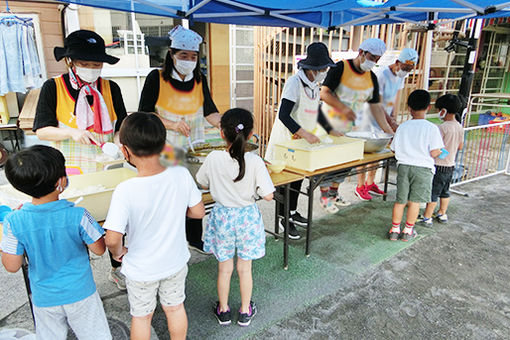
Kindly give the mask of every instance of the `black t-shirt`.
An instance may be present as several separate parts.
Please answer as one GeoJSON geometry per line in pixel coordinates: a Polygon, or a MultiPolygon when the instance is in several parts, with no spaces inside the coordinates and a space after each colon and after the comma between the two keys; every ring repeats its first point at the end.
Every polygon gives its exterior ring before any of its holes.
{"type": "MultiPolygon", "coordinates": [[[[141,95],[139,106],[139,111],[148,112],[155,112],[155,106],[159,96],[160,84],[160,75],[159,70],[153,70],[147,75],[141,95]]],[[[218,112],[218,110],[211,97],[207,83],[206,77],[202,75],[201,79],[204,98],[203,108],[204,116],[205,117],[213,113],[218,112]]],[[[171,78],[170,82],[173,87],[184,92],[188,92],[192,90],[195,82],[195,78],[184,82],[171,78]]]]}
{"type": "MultiPolygon", "coordinates": [[[[331,67],[322,85],[329,88],[333,93],[339,85],[342,74],[344,70],[344,64],[342,60],[336,63],[337,67],[331,67]]],[[[378,84],[377,77],[373,71],[370,71],[371,76],[373,85],[373,93],[372,98],[367,102],[375,104],[380,102],[379,86],[378,84]]],[[[353,71],[358,74],[363,74],[363,72],[359,72],[355,67],[352,59],[346,60],[350,65],[353,71]]]]}
{"type": "MultiPolygon", "coordinates": [[[[35,117],[33,127],[34,132],[38,129],[49,126],[58,127],[58,121],[56,116],[57,98],[57,94],[56,83],[54,79],[48,79],[43,85],[41,89],[35,117]]],[[[110,80],[110,85],[112,100],[117,119],[114,130],[118,131],[123,120],[126,116],[126,111],[120,88],[115,82],[110,80]]],[[[64,74],[63,78],[70,95],[77,101],[79,90],[76,90],[70,85],[69,74],[64,74]]],[[[91,101],[94,99],[90,96],[88,96],[89,103],[92,105],[91,101]]],[[[98,89],[101,93],[100,85],[98,89]]]]}

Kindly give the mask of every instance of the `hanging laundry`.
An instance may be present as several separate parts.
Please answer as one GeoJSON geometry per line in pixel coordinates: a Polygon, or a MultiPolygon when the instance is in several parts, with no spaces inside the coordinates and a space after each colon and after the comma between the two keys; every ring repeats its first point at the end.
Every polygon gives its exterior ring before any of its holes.
{"type": "Polygon", "coordinates": [[[20,92],[24,93],[29,89],[40,87],[45,80],[42,72],[35,42],[35,32],[32,20],[28,18],[20,18],[13,14],[10,14],[0,17],[0,95],[4,95],[9,92],[20,92]]]}

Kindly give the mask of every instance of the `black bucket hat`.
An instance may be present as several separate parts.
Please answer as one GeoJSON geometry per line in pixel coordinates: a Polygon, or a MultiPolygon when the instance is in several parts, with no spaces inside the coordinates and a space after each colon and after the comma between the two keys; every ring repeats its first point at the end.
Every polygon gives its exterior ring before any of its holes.
{"type": "Polygon", "coordinates": [[[85,30],[78,30],[68,35],[64,40],[64,47],[54,47],[54,55],[57,61],[59,61],[65,57],[78,60],[104,62],[110,64],[114,64],[118,62],[119,58],[106,54],[105,49],[105,44],[103,38],[93,31],[85,30]]]}
{"type": "Polygon", "coordinates": [[[329,57],[329,53],[326,45],[320,42],[316,42],[311,44],[307,48],[307,56],[305,59],[298,61],[298,67],[305,69],[318,70],[323,69],[327,67],[332,67],[336,66],[333,60],[329,57]]]}

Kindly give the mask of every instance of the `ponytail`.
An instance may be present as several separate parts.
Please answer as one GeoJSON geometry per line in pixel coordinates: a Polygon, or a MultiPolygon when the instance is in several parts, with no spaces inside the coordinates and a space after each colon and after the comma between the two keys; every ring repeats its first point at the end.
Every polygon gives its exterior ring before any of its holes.
{"type": "Polygon", "coordinates": [[[239,174],[234,180],[234,182],[238,182],[244,178],[246,167],[244,156],[247,141],[253,129],[253,118],[250,112],[244,109],[236,108],[226,111],[222,116],[220,125],[226,140],[230,145],[229,151],[229,155],[239,163],[239,174]]]}
{"type": "Polygon", "coordinates": [[[242,180],[245,174],[245,161],[244,156],[246,144],[247,141],[243,132],[244,131],[240,131],[235,138],[229,149],[229,153],[232,158],[238,161],[239,165],[239,172],[238,176],[234,179],[234,183],[239,181],[242,180]]]}

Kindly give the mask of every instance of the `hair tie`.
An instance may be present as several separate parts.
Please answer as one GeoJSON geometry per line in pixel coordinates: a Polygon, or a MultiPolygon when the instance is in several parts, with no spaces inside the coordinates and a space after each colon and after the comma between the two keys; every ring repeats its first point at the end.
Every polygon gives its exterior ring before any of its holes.
{"type": "Polygon", "coordinates": [[[238,124],[235,128],[236,133],[238,133],[244,129],[244,125],[240,123],[241,124],[238,124]]]}

